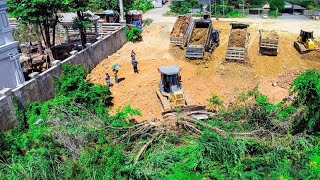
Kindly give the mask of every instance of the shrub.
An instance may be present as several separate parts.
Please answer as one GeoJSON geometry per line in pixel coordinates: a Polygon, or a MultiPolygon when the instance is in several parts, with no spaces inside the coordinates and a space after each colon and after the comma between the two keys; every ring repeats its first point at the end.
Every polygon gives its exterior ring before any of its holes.
{"type": "Polygon", "coordinates": [[[315,70],[308,70],[295,79],[291,87],[291,89],[292,93],[296,95],[296,100],[295,107],[304,106],[307,108],[306,116],[301,119],[297,119],[295,125],[296,130],[299,132],[305,130],[309,132],[316,132],[320,131],[320,110],[319,112],[320,106],[320,75],[319,71],[315,70]]]}
{"type": "Polygon", "coordinates": [[[226,17],[229,18],[240,18],[248,16],[246,15],[248,14],[243,14],[238,11],[232,11],[234,12],[230,12],[226,14],[226,17]]]}
{"type": "Polygon", "coordinates": [[[131,7],[131,9],[136,10],[143,10],[141,11],[145,12],[153,8],[153,4],[151,0],[138,0],[134,1],[134,2],[131,7]]]}
{"type": "Polygon", "coordinates": [[[126,36],[128,41],[140,41],[142,38],[142,30],[138,28],[134,27],[130,29],[127,26],[125,30],[126,36]]]}

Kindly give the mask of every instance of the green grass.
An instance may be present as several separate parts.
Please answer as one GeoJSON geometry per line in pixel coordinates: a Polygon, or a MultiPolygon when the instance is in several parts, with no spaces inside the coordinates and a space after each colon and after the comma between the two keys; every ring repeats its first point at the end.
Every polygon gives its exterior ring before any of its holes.
{"type": "Polygon", "coordinates": [[[243,14],[237,11],[232,11],[234,12],[230,12],[226,14],[226,18],[243,18],[248,17],[248,14],[243,14]]]}

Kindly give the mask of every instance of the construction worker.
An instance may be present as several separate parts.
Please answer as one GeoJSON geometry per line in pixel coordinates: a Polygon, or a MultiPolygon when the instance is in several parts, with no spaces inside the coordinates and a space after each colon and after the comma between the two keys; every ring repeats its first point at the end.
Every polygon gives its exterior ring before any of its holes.
{"type": "Polygon", "coordinates": [[[117,69],[113,69],[113,71],[115,78],[115,83],[119,83],[118,74],[118,70],[117,69]]]}
{"type": "Polygon", "coordinates": [[[138,62],[135,57],[136,55],[134,51],[132,50],[131,54],[132,64],[133,65],[134,73],[138,73],[138,66],[137,68],[138,62]]]}
{"type": "Polygon", "coordinates": [[[110,80],[110,76],[107,72],[105,75],[106,84],[108,87],[112,87],[113,85],[110,80]]]}

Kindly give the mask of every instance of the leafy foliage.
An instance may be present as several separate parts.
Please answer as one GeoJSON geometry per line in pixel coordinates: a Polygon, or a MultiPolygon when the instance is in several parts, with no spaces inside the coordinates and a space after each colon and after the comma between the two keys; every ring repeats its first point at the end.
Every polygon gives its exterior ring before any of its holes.
{"type": "MultiPolygon", "coordinates": [[[[183,124],[198,131],[193,131],[180,125],[173,126],[183,121],[182,116],[169,122],[162,122],[162,126],[156,126],[157,122],[144,122],[137,124],[131,124],[127,121],[141,112],[128,106],[121,109],[113,116],[109,115],[107,109],[110,102],[108,89],[104,86],[92,84],[85,80],[86,74],[84,70],[77,66],[64,66],[62,76],[54,81],[56,97],[44,103],[33,103],[25,110],[17,113],[20,123],[18,127],[7,132],[0,133],[0,179],[148,179],[318,179],[320,175],[320,137],[315,126],[311,126],[312,134],[299,134],[295,132],[294,119],[308,120],[310,114],[318,105],[318,97],[319,73],[315,71],[308,71],[304,73],[295,80],[292,87],[292,91],[297,100],[293,102],[271,103],[266,96],[260,93],[258,87],[240,94],[233,104],[225,108],[211,118],[204,121],[198,120],[190,120],[183,124]],[[155,129],[148,129],[151,125],[155,129]]],[[[220,106],[224,103],[214,94],[208,102],[220,106]]]]}
{"type": "Polygon", "coordinates": [[[55,29],[58,21],[58,17],[57,15],[58,11],[62,10],[64,6],[63,0],[31,0],[33,1],[27,0],[8,0],[9,5],[9,13],[13,16],[17,18],[21,24],[28,25],[36,25],[32,28],[39,29],[44,32],[44,39],[47,49],[56,43],[54,43],[55,31],[52,31],[53,42],[51,42],[50,33],[51,29],[55,29]]]}
{"type": "MultiPolygon", "coordinates": [[[[119,1],[117,0],[90,0],[90,5],[89,3],[90,10],[94,12],[108,10],[115,10],[119,12],[120,10],[119,5],[119,1]]],[[[131,7],[134,2],[134,0],[123,0],[124,11],[129,11],[131,7]]]]}
{"type": "Polygon", "coordinates": [[[242,18],[248,16],[245,14],[243,14],[238,11],[234,11],[232,12],[228,12],[226,15],[227,18],[242,18]]]}
{"type": "Polygon", "coordinates": [[[170,6],[170,11],[174,12],[175,13],[181,14],[185,14],[189,13],[191,8],[200,8],[200,5],[199,5],[197,0],[188,0],[186,1],[180,2],[176,1],[172,2],[172,4],[170,6]]]}
{"type": "Polygon", "coordinates": [[[153,8],[153,5],[151,0],[136,0],[138,1],[134,1],[131,7],[131,9],[136,10],[143,10],[141,11],[145,12],[153,8]]]}
{"type": "Polygon", "coordinates": [[[292,93],[296,94],[296,102],[295,106],[300,107],[298,106],[302,106],[306,107],[306,111],[304,117],[300,119],[296,119],[296,125],[295,125],[298,132],[303,130],[307,130],[309,132],[319,132],[320,130],[320,110],[319,112],[320,106],[320,75],[319,71],[315,70],[308,70],[295,79],[291,88],[292,92],[292,93]]]}
{"type": "Polygon", "coordinates": [[[284,9],[285,1],[283,0],[269,0],[269,2],[271,10],[272,11],[282,12],[284,9]]]}
{"type": "Polygon", "coordinates": [[[130,41],[140,41],[142,37],[142,30],[138,28],[134,27],[130,29],[127,26],[125,30],[127,40],[130,41]]]}

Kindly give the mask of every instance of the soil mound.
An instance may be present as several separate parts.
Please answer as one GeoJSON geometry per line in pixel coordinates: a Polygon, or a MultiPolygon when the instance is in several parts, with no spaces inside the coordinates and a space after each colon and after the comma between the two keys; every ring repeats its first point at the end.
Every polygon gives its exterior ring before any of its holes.
{"type": "Polygon", "coordinates": [[[188,16],[179,16],[172,30],[170,35],[174,37],[183,37],[188,27],[190,21],[190,17],[188,16]]]}
{"type": "Polygon", "coordinates": [[[320,50],[316,50],[312,51],[303,55],[302,54],[302,59],[317,61],[320,61],[320,50]]]}
{"type": "Polygon", "coordinates": [[[234,29],[236,30],[232,30],[230,35],[229,40],[228,47],[236,47],[245,48],[246,36],[246,31],[242,29],[234,29]]]}
{"type": "Polygon", "coordinates": [[[195,28],[193,31],[192,36],[191,34],[190,44],[193,45],[204,45],[206,41],[207,32],[207,28],[195,28]]]}
{"type": "Polygon", "coordinates": [[[275,39],[273,40],[279,39],[279,38],[278,34],[274,31],[263,31],[261,35],[262,39],[275,39]]]}

